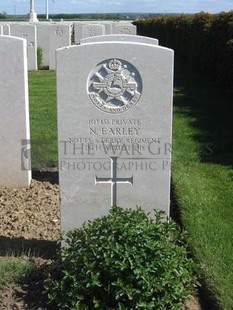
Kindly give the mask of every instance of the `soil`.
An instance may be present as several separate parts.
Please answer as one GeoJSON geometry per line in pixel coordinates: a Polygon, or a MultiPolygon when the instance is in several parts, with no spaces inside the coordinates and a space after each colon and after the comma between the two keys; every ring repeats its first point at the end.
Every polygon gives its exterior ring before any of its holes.
{"type": "MultiPolygon", "coordinates": [[[[33,180],[29,189],[24,189],[8,188],[4,187],[0,188],[0,217],[1,221],[0,230],[0,256],[3,257],[12,251],[13,254],[30,253],[30,255],[36,256],[36,264],[43,266],[49,264],[55,252],[60,235],[59,189],[58,182],[58,175],[57,171],[36,171],[33,176],[33,180]]],[[[25,285],[11,284],[1,292],[0,299],[0,310],[16,310],[49,309],[46,304],[45,298],[42,294],[42,281],[39,276],[37,279],[29,284],[25,285]]],[[[191,298],[186,304],[183,309],[192,310],[204,310],[200,305],[197,298],[191,298]]]]}

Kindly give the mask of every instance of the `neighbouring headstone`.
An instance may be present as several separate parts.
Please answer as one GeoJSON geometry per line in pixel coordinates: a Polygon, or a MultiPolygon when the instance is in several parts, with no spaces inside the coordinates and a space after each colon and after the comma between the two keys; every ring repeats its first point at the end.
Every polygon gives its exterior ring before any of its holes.
{"type": "Polygon", "coordinates": [[[139,205],[148,212],[152,212],[156,208],[165,211],[169,216],[170,188],[171,134],[173,79],[173,51],[167,48],[146,44],[126,42],[103,42],[85,44],[57,50],[57,96],[58,118],[59,156],[59,172],[61,203],[61,223],[62,231],[67,231],[79,226],[84,222],[106,214],[112,205],[116,205],[126,208],[135,208],[139,205]]]}
{"type": "Polygon", "coordinates": [[[8,24],[2,24],[3,30],[3,35],[11,35],[10,30],[10,25],[8,24]]]}
{"type": "Polygon", "coordinates": [[[58,24],[50,25],[49,38],[49,67],[54,70],[56,68],[56,64],[55,57],[56,49],[67,46],[71,46],[71,26],[68,24],[62,24],[58,24]]]}
{"type": "Polygon", "coordinates": [[[30,142],[29,121],[28,85],[27,60],[26,56],[27,52],[26,47],[26,40],[7,36],[1,36],[0,39],[0,97],[0,186],[21,187],[29,187],[31,180],[30,142]]]}
{"type": "Polygon", "coordinates": [[[81,44],[98,42],[103,41],[117,41],[132,42],[149,44],[158,45],[158,40],[156,39],[144,36],[132,35],[124,35],[113,34],[109,35],[105,35],[93,37],[84,38],[80,40],[80,42],[81,44]]]}
{"type": "Polygon", "coordinates": [[[27,40],[27,50],[28,66],[28,70],[37,70],[37,37],[36,26],[27,24],[11,24],[10,29],[11,27],[11,35],[15,37],[19,37],[23,38],[27,40]]]}
{"type": "Polygon", "coordinates": [[[36,24],[37,32],[37,44],[39,49],[39,46],[42,50],[42,66],[49,66],[49,44],[50,46],[49,40],[50,28],[50,24],[48,23],[38,23],[36,24]]]}
{"type": "Polygon", "coordinates": [[[79,44],[81,39],[83,38],[96,36],[105,35],[105,25],[101,24],[87,23],[89,24],[80,23],[76,22],[74,27],[75,35],[75,44],[79,44]]]}
{"type": "Polygon", "coordinates": [[[105,33],[106,35],[111,34],[112,34],[112,29],[113,25],[112,27],[113,23],[111,22],[103,22],[100,24],[104,25],[105,29],[105,33]]]}
{"type": "Polygon", "coordinates": [[[3,35],[3,28],[0,24],[0,35],[3,35]]]}
{"type": "Polygon", "coordinates": [[[137,27],[134,25],[130,23],[123,23],[117,22],[119,23],[114,23],[113,26],[113,34],[121,34],[136,35],[137,33],[137,27]]]}
{"type": "Polygon", "coordinates": [[[82,29],[83,23],[79,22],[74,22],[74,38],[75,44],[79,44],[82,37],[82,29]]]}
{"type": "Polygon", "coordinates": [[[82,38],[103,35],[105,34],[105,26],[100,24],[86,24],[88,25],[83,25],[82,28],[82,38]]]}

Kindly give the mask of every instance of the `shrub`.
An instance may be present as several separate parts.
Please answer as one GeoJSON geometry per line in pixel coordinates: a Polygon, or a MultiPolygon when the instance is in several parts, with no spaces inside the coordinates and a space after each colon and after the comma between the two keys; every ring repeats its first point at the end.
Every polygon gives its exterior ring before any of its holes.
{"type": "Polygon", "coordinates": [[[86,224],[81,228],[68,232],[64,240],[67,245],[58,251],[58,257],[45,282],[45,290],[56,309],[167,309],[179,309],[182,304],[190,295],[195,286],[196,280],[194,263],[188,256],[183,233],[179,231],[173,221],[168,222],[164,220],[161,212],[156,212],[153,220],[139,208],[135,210],[124,210],[118,207],[112,207],[108,216],[100,218],[86,224]]]}
{"type": "Polygon", "coordinates": [[[136,21],[133,22],[137,26],[138,34],[150,36],[159,39],[160,44],[174,49],[175,55],[179,55],[183,59],[187,61],[200,71],[205,73],[210,76],[213,81],[219,86],[229,90],[233,90],[233,47],[232,43],[233,37],[233,11],[216,14],[211,14],[202,12],[190,15],[186,14],[175,16],[166,16],[136,21]]]}
{"type": "Polygon", "coordinates": [[[37,50],[37,63],[39,70],[42,66],[43,54],[43,51],[41,47],[38,47],[37,50]]]}

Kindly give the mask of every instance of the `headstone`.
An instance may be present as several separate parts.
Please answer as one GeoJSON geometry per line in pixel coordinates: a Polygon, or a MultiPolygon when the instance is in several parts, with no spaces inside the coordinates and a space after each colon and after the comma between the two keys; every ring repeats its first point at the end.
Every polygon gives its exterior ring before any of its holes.
{"type": "Polygon", "coordinates": [[[83,38],[97,36],[104,35],[105,33],[105,25],[101,24],[92,24],[94,23],[87,24],[79,23],[75,23],[75,44],[79,44],[81,39],[83,38]]]}
{"type": "Polygon", "coordinates": [[[79,44],[81,39],[82,39],[82,27],[84,23],[78,22],[74,22],[74,38],[75,44],[79,44]]]}
{"type": "Polygon", "coordinates": [[[26,40],[7,36],[0,36],[0,81],[0,140],[0,186],[19,187],[23,187],[27,188],[30,184],[31,180],[30,155],[30,145],[29,141],[30,137],[29,126],[28,83],[26,49],[26,40]]]}
{"type": "Polygon", "coordinates": [[[3,35],[3,28],[0,24],[0,35],[3,35]]]}
{"type": "Polygon", "coordinates": [[[37,43],[38,47],[42,48],[42,55],[43,53],[42,62],[42,66],[49,66],[49,47],[50,43],[49,42],[50,24],[42,23],[38,23],[36,24],[37,32],[37,43]]]}
{"type": "Polygon", "coordinates": [[[105,34],[108,35],[112,34],[112,30],[113,26],[112,27],[113,23],[111,22],[103,22],[100,24],[104,25],[105,29],[105,34]]]}
{"type": "Polygon", "coordinates": [[[50,35],[49,42],[49,65],[50,69],[54,70],[56,69],[56,65],[55,56],[56,49],[67,46],[71,46],[71,26],[67,24],[55,24],[50,26],[49,37],[50,35]]]}
{"type": "Polygon", "coordinates": [[[11,24],[11,35],[15,37],[19,37],[23,38],[27,40],[27,48],[28,66],[28,70],[37,70],[37,37],[36,26],[27,24],[11,24]]]}
{"type": "Polygon", "coordinates": [[[105,35],[93,37],[84,38],[80,40],[80,42],[81,44],[98,42],[103,41],[117,41],[132,42],[149,44],[158,45],[158,40],[156,39],[144,36],[134,35],[123,35],[114,34],[110,35],[105,35]]]}
{"type": "Polygon", "coordinates": [[[136,35],[137,33],[137,27],[134,25],[130,23],[121,23],[117,22],[119,23],[114,23],[113,26],[113,34],[121,34],[136,35]]]}
{"type": "Polygon", "coordinates": [[[126,42],[103,42],[97,43],[84,44],[68,48],[57,50],[57,96],[58,118],[59,156],[59,172],[61,203],[61,222],[62,232],[81,226],[84,222],[107,214],[112,205],[117,205],[124,208],[135,208],[140,205],[146,212],[153,212],[155,208],[165,211],[169,217],[170,188],[171,134],[173,79],[173,50],[154,45],[126,42]]]}
{"type": "Polygon", "coordinates": [[[83,25],[82,28],[82,38],[103,35],[105,34],[105,26],[100,24],[91,24],[87,25],[83,25]]]}
{"type": "Polygon", "coordinates": [[[3,30],[3,35],[11,35],[10,30],[10,25],[8,24],[2,24],[3,30]]]}

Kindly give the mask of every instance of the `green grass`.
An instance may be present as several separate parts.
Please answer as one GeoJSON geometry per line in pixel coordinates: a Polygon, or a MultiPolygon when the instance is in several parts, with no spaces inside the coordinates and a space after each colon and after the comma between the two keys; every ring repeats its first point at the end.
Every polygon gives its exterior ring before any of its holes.
{"type": "Polygon", "coordinates": [[[15,282],[13,283],[19,282],[34,270],[36,269],[36,265],[33,263],[28,259],[24,259],[19,257],[15,257],[11,256],[12,257],[8,257],[0,258],[0,290],[4,289],[5,286],[13,282],[15,282]]]}
{"type": "Polygon", "coordinates": [[[207,82],[188,68],[178,66],[176,71],[174,104],[173,143],[173,163],[172,176],[176,199],[180,208],[182,221],[189,234],[193,253],[203,269],[202,274],[206,285],[219,309],[231,310],[233,305],[233,208],[233,187],[232,178],[233,174],[232,163],[232,143],[233,139],[232,130],[232,108],[233,96],[216,90],[207,82]]]}
{"type": "Polygon", "coordinates": [[[56,76],[54,71],[41,71],[33,72],[29,72],[29,87],[30,109],[30,125],[31,137],[32,159],[32,165],[33,169],[38,169],[57,166],[57,123],[56,100],[56,76]]]}

